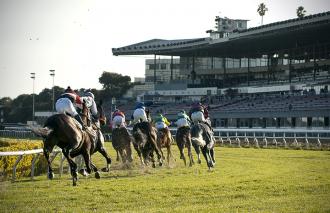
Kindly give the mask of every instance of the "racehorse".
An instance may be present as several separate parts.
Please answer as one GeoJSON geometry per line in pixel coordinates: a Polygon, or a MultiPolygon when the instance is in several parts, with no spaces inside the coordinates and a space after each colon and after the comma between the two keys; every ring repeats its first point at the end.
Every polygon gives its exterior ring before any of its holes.
{"type": "MultiPolygon", "coordinates": [[[[161,149],[162,148],[166,148],[167,150],[167,162],[169,165],[170,157],[174,158],[171,151],[171,147],[173,140],[171,133],[168,128],[163,128],[158,130],[157,131],[157,143],[158,147],[162,154],[163,157],[163,153],[161,149]]],[[[164,157],[163,158],[164,160],[164,157]]]]}
{"type": "Polygon", "coordinates": [[[213,136],[209,137],[207,133],[211,131],[210,127],[204,123],[197,123],[192,125],[191,130],[191,137],[192,145],[193,145],[198,156],[198,163],[201,163],[200,156],[200,148],[202,152],[205,159],[207,163],[208,168],[211,169],[212,166],[213,168],[215,163],[214,152],[214,140],[213,136]]]}
{"type": "Polygon", "coordinates": [[[186,167],[186,159],[184,154],[184,150],[185,146],[188,150],[189,164],[189,166],[192,166],[194,163],[191,149],[192,147],[191,138],[190,127],[186,126],[182,126],[177,129],[176,138],[176,142],[180,152],[180,159],[184,159],[183,160],[186,167]]]}
{"type": "MultiPolygon", "coordinates": [[[[77,166],[73,159],[75,157],[82,154],[84,158],[88,173],[91,173],[92,169],[95,173],[95,176],[98,180],[100,177],[97,167],[91,162],[91,156],[94,152],[99,151],[102,155],[106,156],[108,165],[108,170],[111,163],[111,159],[106,152],[104,148],[104,141],[102,133],[98,132],[93,134],[91,130],[83,131],[78,123],[75,119],[68,115],[64,114],[56,114],[49,117],[46,121],[43,128],[31,128],[33,132],[39,136],[43,137],[44,147],[43,149],[45,157],[48,163],[48,178],[53,180],[54,175],[49,156],[53,149],[55,145],[61,148],[64,155],[68,161],[70,168],[72,178],[74,187],[77,183],[77,166]],[[91,133],[86,132],[91,131],[91,133]]],[[[85,112],[89,111],[83,102],[83,113],[85,117],[88,117],[88,113],[85,112]]]]}
{"type": "Polygon", "coordinates": [[[159,162],[159,166],[162,166],[163,162],[163,155],[157,144],[157,135],[156,131],[157,131],[150,122],[150,113],[151,112],[147,111],[147,115],[148,121],[140,122],[136,123],[133,127],[133,145],[138,154],[139,157],[142,165],[148,164],[148,162],[151,158],[152,164],[152,166],[155,167],[154,152],[155,151],[159,162]]]}
{"type": "Polygon", "coordinates": [[[120,154],[121,158],[123,163],[126,163],[126,161],[131,162],[133,161],[131,146],[132,138],[128,131],[125,127],[120,127],[118,128],[114,128],[112,131],[112,144],[117,153],[117,158],[119,158],[118,153],[120,154]]]}
{"type": "Polygon", "coordinates": [[[102,101],[101,99],[98,105],[97,103],[97,110],[98,114],[97,115],[98,119],[96,121],[92,122],[89,120],[90,116],[90,112],[87,108],[83,108],[82,118],[83,122],[85,118],[86,120],[84,121],[92,125],[92,130],[94,130],[96,132],[97,136],[97,140],[95,152],[97,151],[102,154],[102,155],[106,160],[106,167],[101,169],[104,172],[109,172],[110,170],[110,166],[112,162],[111,158],[107,152],[104,145],[104,137],[101,131],[101,130],[100,126],[104,126],[106,124],[106,120],[107,120],[105,115],[104,110],[102,106],[102,101]]]}

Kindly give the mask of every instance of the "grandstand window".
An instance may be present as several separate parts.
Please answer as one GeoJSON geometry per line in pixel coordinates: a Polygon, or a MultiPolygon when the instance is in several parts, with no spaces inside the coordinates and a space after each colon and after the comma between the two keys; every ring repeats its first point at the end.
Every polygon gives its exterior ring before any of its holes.
{"type": "Polygon", "coordinates": [[[283,65],[288,65],[289,63],[289,59],[283,59],[283,65]]]}
{"type": "Polygon", "coordinates": [[[267,58],[262,58],[261,61],[261,66],[267,66],[268,61],[267,58]]]}
{"type": "Polygon", "coordinates": [[[247,67],[248,67],[248,59],[246,58],[242,58],[241,61],[241,66],[242,68],[247,67]]]}
{"type": "Polygon", "coordinates": [[[250,67],[256,67],[256,59],[250,59],[250,67]]]}

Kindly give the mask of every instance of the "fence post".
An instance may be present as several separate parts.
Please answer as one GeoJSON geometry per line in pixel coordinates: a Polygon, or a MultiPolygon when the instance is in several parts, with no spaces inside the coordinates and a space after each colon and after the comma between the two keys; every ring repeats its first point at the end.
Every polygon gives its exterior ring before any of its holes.
{"type": "Polygon", "coordinates": [[[31,179],[35,178],[34,177],[35,162],[36,162],[39,157],[39,154],[35,154],[37,155],[33,155],[33,158],[31,164],[32,164],[31,167],[31,179]]]}
{"type": "Polygon", "coordinates": [[[16,178],[16,169],[18,164],[21,160],[23,157],[23,155],[19,155],[19,156],[16,161],[13,167],[13,172],[12,176],[13,174],[12,181],[14,182],[16,178]]]}

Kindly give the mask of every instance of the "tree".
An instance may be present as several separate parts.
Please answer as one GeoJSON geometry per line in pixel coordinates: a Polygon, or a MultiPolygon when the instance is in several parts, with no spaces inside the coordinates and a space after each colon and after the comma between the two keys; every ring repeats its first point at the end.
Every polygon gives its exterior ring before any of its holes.
{"type": "Polygon", "coordinates": [[[303,18],[305,16],[306,12],[306,11],[303,6],[299,6],[296,11],[296,13],[298,18],[303,18]]]}
{"type": "Polygon", "coordinates": [[[263,25],[263,17],[265,14],[267,10],[268,12],[268,9],[264,3],[260,3],[262,4],[259,4],[257,11],[261,17],[261,25],[263,25]]]}
{"type": "Polygon", "coordinates": [[[122,97],[127,91],[127,90],[131,88],[132,84],[131,83],[131,78],[128,76],[124,76],[120,74],[116,73],[108,72],[103,72],[100,78],[99,79],[99,83],[101,83],[103,88],[103,90],[101,93],[102,98],[107,99],[109,99],[113,97],[118,98],[122,97]]]}

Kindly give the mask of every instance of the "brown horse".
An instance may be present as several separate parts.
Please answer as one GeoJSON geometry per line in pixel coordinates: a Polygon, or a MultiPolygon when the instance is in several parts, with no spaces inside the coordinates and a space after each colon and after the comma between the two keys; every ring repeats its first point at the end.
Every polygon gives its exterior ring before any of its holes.
{"type": "MultiPolygon", "coordinates": [[[[98,151],[107,158],[108,170],[111,163],[111,159],[104,149],[104,141],[102,133],[99,131],[87,130],[91,133],[82,130],[76,120],[70,116],[63,114],[55,114],[48,118],[45,123],[43,128],[32,128],[32,131],[36,133],[39,136],[43,137],[44,147],[44,154],[48,163],[48,175],[49,179],[53,179],[54,176],[49,156],[53,149],[55,145],[61,148],[64,155],[67,159],[69,164],[72,177],[73,181],[73,186],[76,186],[77,178],[77,166],[73,159],[75,157],[82,154],[84,158],[88,173],[91,173],[92,169],[95,173],[95,176],[98,180],[100,177],[97,167],[91,162],[91,156],[94,152],[98,151]]],[[[87,107],[83,104],[84,109],[87,107]]],[[[88,116],[87,113],[83,115],[88,116]]],[[[86,110],[82,111],[86,113],[86,110]]]]}
{"type": "Polygon", "coordinates": [[[121,127],[117,128],[114,128],[112,132],[112,144],[117,153],[117,158],[119,158],[119,154],[118,156],[119,153],[121,157],[123,163],[126,163],[126,161],[131,162],[133,161],[131,146],[132,138],[128,131],[125,127],[121,127]]]}
{"type": "MultiPolygon", "coordinates": [[[[170,158],[170,156],[173,160],[174,158],[171,151],[171,146],[173,142],[172,134],[168,128],[162,128],[157,131],[157,144],[159,149],[164,148],[168,149],[167,150],[167,162],[169,165],[170,158]]],[[[161,150],[161,152],[163,157],[163,153],[161,150]]]]}
{"type": "Polygon", "coordinates": [[[135,124],[133,128],[133,138],[134,136],[133,145],[134,147],[137,152],[140,159],[142,165],[148,164],[149,160],[153,161],[152,162],[152,166],[155,167],[154,152],[155,151],[157,155],[159,163],[159,166],[162,166],[163,162],[163,157],[162,153],[157,144],[157,135],[156,130],[152,125],[150,122],[140,122],[136,124],[135,124]]]}
{"type": "Polygon", "coordinates": [[[192,166],[194,163],[191,149],[192,147],[191,136],[190,131],[190,127],[186,126],[184,126],[177,129],[176,138],[176,142],[180,152],[180,159],[184,159],[183,160],[186,167],[186,159],[183,151],[185,147],[188,149],[189,165],[190,166],[192,166]]]}

